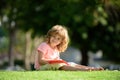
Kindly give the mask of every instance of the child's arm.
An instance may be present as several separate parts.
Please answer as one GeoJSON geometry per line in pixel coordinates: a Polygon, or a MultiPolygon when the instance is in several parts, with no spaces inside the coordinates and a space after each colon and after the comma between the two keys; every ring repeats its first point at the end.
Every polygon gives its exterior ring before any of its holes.
{"type": "Polygon", "coordinates": [[[39,52],[35,54],[35,63],[34,67],[36,70],[40,69],[40,65],[48,64],[48,60],[45,60],[43,56],[43,53],[41,51],[37,51],[39,52]]]}
{"type": "Polygon", "coordinates": [[[39,58],[38,61],[39,59],[39,64],[44,65],[44,64],[48,64],[47,60],[48,61],[49,60],[44,59],[43,54],[41,51],[38,51],[39,58]]]}
{"type": "Polygon", "coordinates": [[[39,60],[39,54],[37,53],[36,52],[35,57],[34,67],[37,71],[40,67],[39,60]]]}
{"type": "Polygon", "coordinates": [[[61,63],[69,64],[67,62],[61,59],[57,60],[45,59],[44,60],[43,53],[40,51],[38,51],[39,57],[39,62],[41,65],[48,64],[61,63]]]}

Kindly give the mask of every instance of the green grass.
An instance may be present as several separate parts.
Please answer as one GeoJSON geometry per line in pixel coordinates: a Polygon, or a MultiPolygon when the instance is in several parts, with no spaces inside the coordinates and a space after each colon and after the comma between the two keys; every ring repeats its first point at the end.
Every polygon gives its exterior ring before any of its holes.
{"type": "Polygon", "coordinates": [[[0,80],[120,80],[120,71],[97,71],[89,72],[73,71],[0,71],[0,80]]]}

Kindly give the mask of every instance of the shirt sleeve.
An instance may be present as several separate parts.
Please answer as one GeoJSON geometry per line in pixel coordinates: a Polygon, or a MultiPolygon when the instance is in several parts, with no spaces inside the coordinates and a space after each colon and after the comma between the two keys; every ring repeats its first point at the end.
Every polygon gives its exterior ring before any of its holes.
{"type": "Polygon", "coordinates": [[[39,51],[43,53],[44,55],[47,51],[47,45],[45,43],[41,43],[37,49],[37,51],[39,51]]]}

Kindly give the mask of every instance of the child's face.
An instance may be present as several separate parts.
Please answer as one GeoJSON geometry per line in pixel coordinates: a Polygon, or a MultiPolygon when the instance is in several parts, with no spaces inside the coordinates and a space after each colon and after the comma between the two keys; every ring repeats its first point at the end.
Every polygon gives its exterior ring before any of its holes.
{"type": "Polygon", "coordinates": [[[62,40],[61,36],[57,35],[53,35],[55,36],[51,36],[50,39],[50,43],[52,46],[56,46],[60,44],[62,40]]]}

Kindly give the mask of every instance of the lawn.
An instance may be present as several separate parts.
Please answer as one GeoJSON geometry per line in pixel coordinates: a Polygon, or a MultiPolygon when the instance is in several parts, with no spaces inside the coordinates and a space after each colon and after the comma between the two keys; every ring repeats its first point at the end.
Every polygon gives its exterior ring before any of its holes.
{"type": "Polygon", "coordinates": [[[0,80],[120,80],[120,71],[94,71],[90,72],[74,71],[0,71],[0,80]]]}

